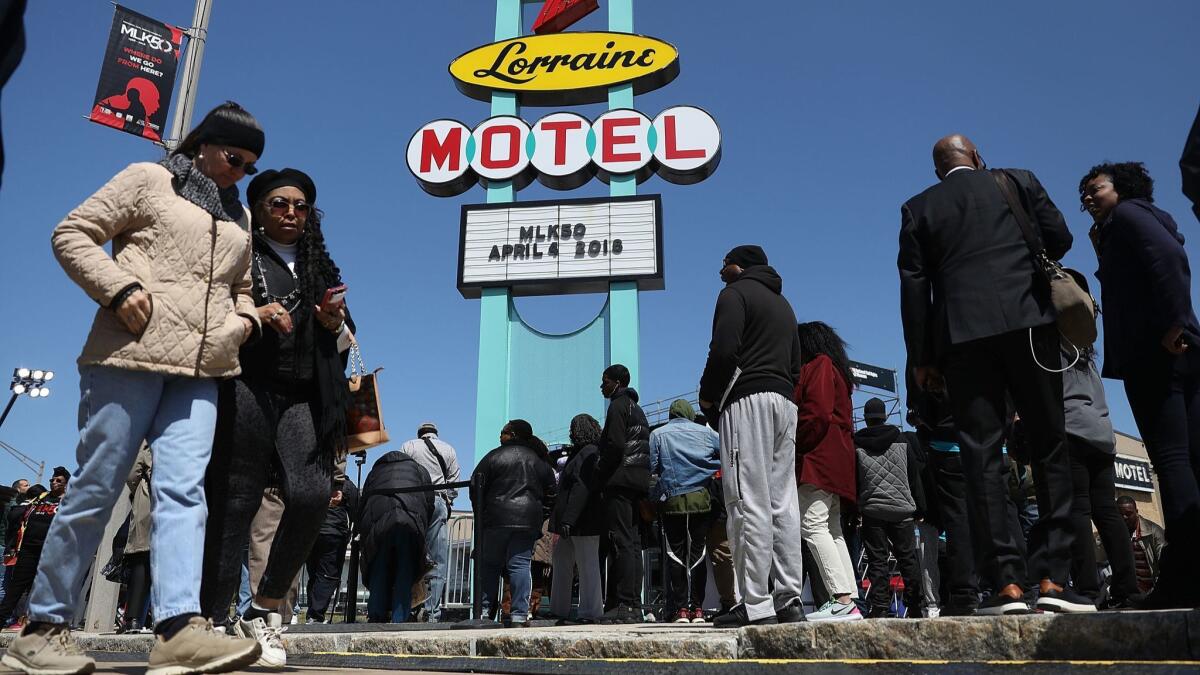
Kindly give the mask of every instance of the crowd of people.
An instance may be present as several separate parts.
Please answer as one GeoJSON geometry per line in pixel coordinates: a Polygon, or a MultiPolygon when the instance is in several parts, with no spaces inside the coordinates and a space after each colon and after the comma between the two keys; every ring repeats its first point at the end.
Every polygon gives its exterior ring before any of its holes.
{"type": "MultiPolygon", "coordinates": [[[[869,401],[856,431],[845,343],[827,323],[799,322],[762,247],[739,245],[724,256],[709,353],[699,384],[699,415],[686,400],[672,403],[667,424],[651,428],[625,366],[613,363],[601,375],[605,420],[581,413],[570,421],[570,443],[557,459],[523,419],[510,419],[467,481],[474,514],[477,626],[528,625],[546,591],[560,624],[644,622],[643,549],[657,535],[664,544],[665,620],[725,627],[892,616],[898,608],[909,616],[1197,606],[1185,567],[1200,539],[1200,326],[1191,307],[1190,271],[1179,228],[1153,201],[1153,182],[1141,163],[1100,164],[1079,180],[1080,205],[1092,216],[1104,332],[1103,376],[1121,379],[1163,491],[1165,533],[1114,494],[1113,433],[1092,345],[1063,339],[1052,287],[1068,277],[1086,290],[1086,278],[1054,265],[1073,245],[1065,220],[1031,171],[988,169],[971,140],[956,134],[939,140],[932,155],[939,182],[903,204],[898,258],[912,434],[890,425],[880,400],[869,401]],[[722,611],[707,617],[702,604],[711,563],[722,611]],[[1102,585],[1090,533],[1095,522],[1112,579],[1102,585]],[[892,599],[892,560],[904,584],[903,602],[892,599]],[[804,612],[805,579],[817,606],[804,612]],[[855,560],[866,559],[866,596],[855,560]]],[[[426,422],[413,440],[377,460],[359,493],[345,475],[349,397],[345,367],[356,340],[339,269],[326,249],[315,182],[298,168],[257,171],[267,138],[256,119],[230,101],[211,111],[163,161],[130,165],[63,219],[52,235],[53,252],[66,272],[99,307],[81,356],[79,467],[54,469],[49,489],[19,481],[6,515],[3,621],[13,617],[27,594],[27,620],[1,660],[21,672],[84,673],[95,667],[69,635],[81,589],[115,504],[127,486],[133,498],[118,579],[128,582],[124,628],[154,627],[149,673],[225,672],[255,663],[279,669],[287,663],[281,636],[303,566],[309,567],[310,621],[326,620],[353,522],[358,530],[370,621],[439,620],[447,578],[447,522],[461,477],[455,450],[426,422]],[[253,174],[244,207],[236,183],[253,174]]]]}

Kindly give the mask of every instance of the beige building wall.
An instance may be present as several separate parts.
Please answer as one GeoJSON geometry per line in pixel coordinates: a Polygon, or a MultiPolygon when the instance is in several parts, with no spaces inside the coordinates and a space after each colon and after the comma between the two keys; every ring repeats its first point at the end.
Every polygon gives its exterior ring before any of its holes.
{"type": "MultiPolygon", "coordinates": [[[[1163,523],[1161,497],[1157,476],[1151,471],[1151,477],[1154,487],[1153,493],[1122,488],[1118,486],[1116,491],[1118,496],[1126,495],[1131,497],[1137,501],[1139,514],[1162,526],[1163,523]]],[[[1150,461],[1144,443],[1135,436],[1116,431],[1116,452],[1120,455],[1124,455],[1150,461]]]]}

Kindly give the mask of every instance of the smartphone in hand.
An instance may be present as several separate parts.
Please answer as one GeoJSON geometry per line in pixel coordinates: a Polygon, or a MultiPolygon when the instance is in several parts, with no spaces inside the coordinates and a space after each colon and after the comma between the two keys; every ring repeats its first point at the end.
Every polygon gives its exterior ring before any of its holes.
{"type": "Polygon", "coordinates": [[[327,312],[331,312],[344,303],[344,299],[347,291],[347,286],[343,284],[338,286],[327,289],[323,297],[321,304],[322,310],[327,312]]]}

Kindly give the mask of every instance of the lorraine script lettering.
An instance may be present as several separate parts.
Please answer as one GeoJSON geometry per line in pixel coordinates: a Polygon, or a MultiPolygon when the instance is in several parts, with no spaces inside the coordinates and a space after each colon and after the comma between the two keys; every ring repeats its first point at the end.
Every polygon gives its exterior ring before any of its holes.
{"type": "Polygon", "coordinates": [[[473,74],[478,78],[493,78],[509,84],[522,84],[530,82],[542,72],[554,72],[556,68],[562,67],[574,71],[584,71],[639,67],[648,68],[653,66],[656,49],[647,47],[640,54],[631,50],[614,50],[616,46],[615,40],[607,42],[605,52],[583,52],[576,54],[561,54],[545,55],[528,58],[521,56],[529,49],[524,41],[516,41],[506,45],[489,68],[475,70],[473,74]]]}

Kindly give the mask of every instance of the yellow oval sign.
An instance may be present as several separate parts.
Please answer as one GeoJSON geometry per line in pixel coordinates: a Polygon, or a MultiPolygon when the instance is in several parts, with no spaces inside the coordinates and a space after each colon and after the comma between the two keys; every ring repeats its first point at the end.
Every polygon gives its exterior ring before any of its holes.
{"type": "Polygon", "coordinates": [[[449,69],[459,90],[472,98],[488,101],[493,91],[517,92],[522,104],[532,106],[573,105],[607,101],[608,87],[632,82],[635,95],[654,90],[672,81],[679,73],[678,51],[672,44],[649,37],[617,32],[568,32],[562,33],[521,37],[479,47],[462,55],[451,62],[449,69]]]}

